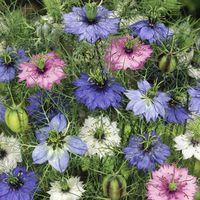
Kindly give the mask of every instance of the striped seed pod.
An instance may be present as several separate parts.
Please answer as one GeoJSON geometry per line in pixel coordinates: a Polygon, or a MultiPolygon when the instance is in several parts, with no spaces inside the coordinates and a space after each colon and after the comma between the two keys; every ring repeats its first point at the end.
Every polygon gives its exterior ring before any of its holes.
{"type": "Polygon", "coordinates": [[[112,200],[120,200],[122,196],[124,196],[126,192],[126,182],[122,175],[109,175],[104,178],[102,186],[103,186],[103,191],[104,195],[112,200]]]}
{"type": "Polygon", "coordinates": [[[161,55],[159,58],[159,62],[158,64],[159,68],[162,72],[169,73],[174,71],[177,65],[177,61],[176,57],[171,54],[166,54],[168,55],[161,55]]]}

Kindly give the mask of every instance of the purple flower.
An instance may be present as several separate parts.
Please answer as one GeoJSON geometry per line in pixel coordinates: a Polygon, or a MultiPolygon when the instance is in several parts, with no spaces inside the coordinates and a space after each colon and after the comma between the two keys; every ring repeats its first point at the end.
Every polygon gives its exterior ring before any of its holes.
{"type": "Polygon", "coordinates": [[[43,125],[48,124],[49,120],[51,120],[54,116],[60,112],[65,112],[68,104],[66,99],[67,98],[62,95],[56,93],[50,92],[38,92],[36,93],[31,95],[28,99],[28,104],[29,104],[26,108],[27,111],[29,115],[30,119],[32,123],[39,126],[43,125]]]}
{"type": "Polygon", "coordinates": [[[170,123],[183,124],[190,118],[189,116],[189,112],[183,107],[181,103],[173,103],[171,100],[169,103],[169,107],[166,108],[166,115],[165,117],[166,121],[170,123]]]}
{"type": "Polygon", "coordinates": [[[53,118],[49,123],[49,125],[40,129],[35,131],[36,132],[37,140],[39,143],[34,150],[32,154],[32,157],[35,164],[41,164],[47,161],[54,168],[58,171],[60,172],[64,172],[68,166],[69,162],[69,152],[80,155],[84,155],[85,154],[87,150],[87,146],[86,145],[82,140],[75,136],[69,136],[71,135],[66,136],[64,133],[64,129],[66,128],[66,120],[63,114],[60,113],[54,117],[53,118]]]}
{"type": "Polygon", "coordinates": [[[26,62],[30,59],[26,56],[24,49],[16,49],[16,50],[12,48],[7,48],[3,54],[0,58],[0,82],[8,82],[14,79],[16,75],[16,71],[18,67],[18,65],[22,62],[26,62]]]}
{"type": "Polygon", "coordinates": [[[118,33],[117,32],[119,25],[120,20],[118,18],[114,17],[112,12],[101,6],[96,7],[96,14],[92,20],[89,19],[87,15],[86,6],[82,8],[78,7],[74,7],[73,6],[72,11],[74,11],[67,14],[64,14],[64,16],[65,32],[74,34],[79,36],[79,40],[86,40],[90,43],[94,43],[99,39],[106,38],[111,34],[113,34],[118,33]]]}
{"type": "Polygon", "coordinates": [[[98,80],[95,80],[90,76],[86,74],[82,73],[80,78],[74,81],[74,85],[78,88],[75,90],[75,94],[77,101],[87,106],[89,110],[94,110],[98,108],[105,110],[111,106],[115,108],[119,107],[122,99],[122,93],[126,90],[119,83],[115,82],[113,78],[107,77],[100,83],[98,80]]]}
{"type": "Polygon", "coordinates": [[[0,122],[4,122],[4,118],[6,109],[4,105],[0,102],[0,122]]]}
{"type": "Polygon", "coordinates": [[[146,171],[148,170],[151,171],[155,169],[155,165],[158,164],[162,165],[167,159],[167,158],[170,154],[170,148],[166,145],[161,142],[159,137],[154,130],[150,134],[146,133],[143,135],[135,135],[131,137],[129,142],[128,147],[124,148],[123,151],[125,153],[125,157],[129,162],[132,166],[137,166],[138,169],[146,171]]]}
{"type": "Polygon", "coordinates": [[[158,117],[160,115],[161,117],[165,117],[165,110],[168,106],[167,104],[170,99],[169,95],[165,93],[161,92],[157,90],[157,86],[151,87],[151,86],[148,82],[144,80],[140,80],[137,84],[139,89],[137,90],[128,90],[125,94],[129,99],[130,101],[127,106],[126,110],[131,110],[133,111],[135,115],[143,116],[147,121],[148,122],[151,120],[155,121],[158,117]]]}
{"type": "Polygon", "coordinates": [[[173,35],[173,32],[167,27],[162,23],[158,22],[154,23],[156,24],[152,24],[148,21],[150,20],[141,20],[129,26],[129,28],[133,31],[133,35],[136,36],[140,37],[143,40],[147,40],[151,43],[153,43],[160,44],[162,40],[163,41],[169,38],[173,35]]]}
{"type": "Polygon", "coordinates": [[[188,92],[191,98],[189,102],[189,110],[192,112],[196,112],[194,113],[200,114],[200,83],[198,83],[196,87],[192,88],[190,88],[189,87],[188,92]]]}
{"type": "Polygon", "coordinates": [[[12,172],[13,173],[6,173],[0,174],[0,189],[1,187],[0,194],[0,200],[31,200],[33,199],[33,195],[36,190],[37,184],[37,179],[35,173],[31,171],[27,171],[24,167],[17,166],[12,172]]]}

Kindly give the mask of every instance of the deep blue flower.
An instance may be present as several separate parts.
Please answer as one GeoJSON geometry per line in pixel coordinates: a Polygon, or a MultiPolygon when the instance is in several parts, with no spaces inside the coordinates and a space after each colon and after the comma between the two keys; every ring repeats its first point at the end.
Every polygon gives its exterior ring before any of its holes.
{"type": "Polygon", "coordinates": [[[159,116],[160,115],[161,117],[165,117],[165,110],[168,106],[168,103],[170,99],[170,97],[168,94],[161,92],[157,90],[157,86],[151,87],[151,86],[148,82],[144,80],[140,80],[137,84],[139,89],[137,90],[128,90],[125,94],[129,99],[130,101],[127,106],[126,110],[131,110],[133,111],[135,115],[144,116],[148,123],[151,120],[155,121],[159,116]]]}
{"type": "Polygon", "coordinates": [[[28,105],[26,108],[27,111],[29,115],[30,119],[33,124],[41,126],[42,125],[48,124],[48,123],[54,116],[60,112],[65,112],[68,105],[66,98],[62,95],[56,93],[50,92],[37,92],[29,97],[27,100],[28,100],[28,105]]]}
{"type": "Polygon", "coordinates": [[[122,94],[125,90],[120,83],[115,82],[114,78],[108,77],[102,81],[104,82],[99,83],[91,78],[89,75],[82,73],[80,78],[74,81],[74,85],[78,88],[75,90],[75,94],[77,101],[83,104],[89,108],[87,109],[94,110],[98,108],[105,110],[111,106],[115,108],[119,107],[122,99],[122,94]]]}
{"type": "Polygon", "coordinates": [[[189,102],[189,110],[192,112],[196,112],[194,113],[200,114],[200,83],[198,83],[196,87],[192,88],[192,87],[188,89],[188,92],[191,98],[189,102]]]}
{"type": "Polygon", "coordinates": [[[147,40],[151,43],[153,43],[160,44],[162,40],[163,41],[169,38],[173,35],[173,32],[167,27],[162,23],[158,22],[154,23],[156,24],[152,24],[148,21],[150,20],[141,20],[129,26],[129,28],[133,31],[133,35],[136,36],[140,37],[143,40],[147,40]]]}
{"type": "Polygon", "coordinates": [[[170,106],[166,108],[166,115],[165,117],[166,121],[170,123],[183,124],[190,118],[189,116],[189,112],[183,107],[181,103],[175,103],[175,104],[170,101],[169,105],[170,106]]]}
{"type": "Polygon", "coordinates": [[[129,162],[132,166],[137,166],[138,169],[146,171],[151,171],[155,169],[155,165],[158,164],[162,165],[167,159],[167,158],[170,154],[170,148],[166,145],[162,143],[159,137],[154,130],[150,134],[146,133],[143,135],[135,135],[131,137],[129,142],[128,147],[124,148],[123,151],[125,153],[125,157],[129,162]]]}
{"type": "Polygon", "coordinates": [[[71,135],[66,136],[65,130],[67,123],[65,118],[63,114],[60,113],[54,117],[53,118],[49,123],[48,126],[42,128],[36,131],[37,140],[39,143],[35,148],[32,154],[32,157],[35,164],[41,164],[47,161],[54,168],[60,172],[64,172],[68,166],[69,162],[69,152],[80,155],[84,155],[87,151],[87,147],[85,143],[79,138],[75,136],[69,136],[71,135]]]}
{"type": "Polygon", "coordinates": [[[4,118],[6,109],[4,105],[0,102],[0,122],[4,122],[4,118]]]}
{"type": "Polygon", "coordinates": [[[0,82],[8,82],[12,80],[16,77],[16,72],[19,64],[23,62],[27,62],[29,59],[29,57],[27,57],[25,52],[24,49],[19,49],[7,48],[3,54],[3,55],[0,56],[0,82]]]}
{"type": "Polygon", "coordinates": [[[72,11],[74,11],[67,14],[64,14],[64,19],[65,29],[64,27],[65,32],[74,34],[79,36],[79,40],[86,40],[90,43],[94,43],[99,39],[106,38],[111,34],[116,34],[119,27],[119,23],[120,21],[118,18],[114,17],[112,12],[101,6],[98,6],[96,12],[95,18],[91,20],[87,17],[86,6],[82,8],[78,7],[74,7],[73,6],[72,11]]]}
{"type": "Polygon", "coordinates": [[[35,173],[31,171],[27,171],[24,167],[17,166],[11,173],[6,173],[0,174],[0,200],[33,200],[33,195],[36,190],[37,184],[37,179],[35,173]]]}

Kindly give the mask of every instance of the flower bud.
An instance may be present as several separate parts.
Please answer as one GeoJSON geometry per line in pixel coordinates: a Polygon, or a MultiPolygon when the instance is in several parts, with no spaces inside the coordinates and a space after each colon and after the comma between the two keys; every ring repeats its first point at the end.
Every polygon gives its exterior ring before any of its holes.
{"type": "Polygon", "coordinates": [[[174,55],[169,54],[167,55],[162,55],[160,56],[158,65],[160,70],[164,72],[169,73],[175,70],[175,69],[177,65],[177,61],[176,57],[172,56],[174,55]]]}
{"type": "Polygon", "coordinates": [[[104,178],[102,186],[103,186],[103,191],[104,195],[112,200],[120,200],[122,196],[124,196],[126,192],[126,182],[122,175],[109,175],[104,178]]]}
{"type": "Polygon", "coordinates": [[[17,108],[7,108],[6,112],[5,113],[5,120],[6,124],[12,131],[17,133],[25,131],[28,127],[28,116],[25,110],[19,107],[15,107],[17,108]]]}

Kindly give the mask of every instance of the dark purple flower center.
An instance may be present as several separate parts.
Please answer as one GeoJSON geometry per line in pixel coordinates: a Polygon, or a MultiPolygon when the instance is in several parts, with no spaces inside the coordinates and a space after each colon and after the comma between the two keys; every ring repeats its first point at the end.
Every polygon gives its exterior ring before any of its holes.
{"type": "Polygon", "coordinates": [[[171,99],[169,102],[169,104],[171,107],[175,107],[178,103],[175,99],[171,99]]]}
{"type": "Polygon", "coordinates": [[[3,160],[7,155],[7,154],[6,150],[5,150],[1,148],[0,149],[0,160],[3,160]]]}
{"type": "Polygon", "coordinates": [[[8,180],[8,183],[12,189],[17,190],[23,186],[24,184],[24,183],[21,179],[20,177],[22,172],[21,171],[18,173],[18,177],[14,176],[10,175],[12,176],[9,176],[7,182],[8,180]]]}
{"type": "Polygon", "coordinates": [[[198,145],[199,145],[200,141],[200,138],[192,138],[191,142],[194,147],[198,145]]]}
{"type": "Polygon", "coordinates": [[[46,72],[47,68],[46,67],[45,61],[42,57],[40,60],[39,58],[36,62],[37,69],[38,73],[42,74],[46,72]]]}
{"type": "Polygon", "coordinates": [[[125,44],[124,47],[124,49],[127,54],[131,54],[133,52],[134,48],[134,47],[138,42],[137,38],[133,38],[135,39],[128,39],[125,44]]]}

